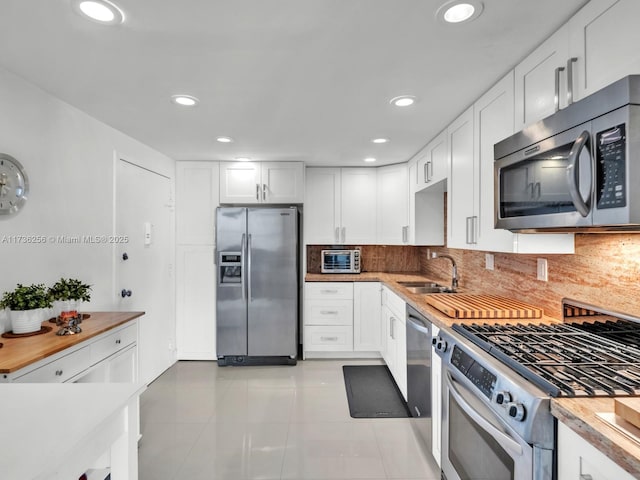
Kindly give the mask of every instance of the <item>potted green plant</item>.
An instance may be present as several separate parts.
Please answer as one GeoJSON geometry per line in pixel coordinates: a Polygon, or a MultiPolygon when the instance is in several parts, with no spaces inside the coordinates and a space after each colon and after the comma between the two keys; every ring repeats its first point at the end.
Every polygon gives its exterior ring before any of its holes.
{"type": "Polygon", "coordinates": [[[78,304],[81,302],[90,301],[91,295],[91,286],[77,279],[68,279],[62,278],[49,288],[49,292],[54,302],[54,313],[58,316],[64,313],[68,316],[77,316],[78,304]]]}
{"type": "Polygon", "coordinates": [[[10,318],[13,333],[18,334],[35,332],[41,330],[41,325],[52,305],[52,299],[48,290],[44,284],[36,284],[25,286],[18,284],[13,291],[3,293],[2,299],[0,302],[0,307],[5,308],[10,310],[10,318]]]}

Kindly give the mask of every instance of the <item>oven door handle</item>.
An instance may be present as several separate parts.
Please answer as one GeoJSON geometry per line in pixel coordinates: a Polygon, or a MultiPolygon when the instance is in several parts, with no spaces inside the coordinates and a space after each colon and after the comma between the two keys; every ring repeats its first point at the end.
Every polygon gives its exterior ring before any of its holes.
{"type": "Polygon", "coordinates": [[[451,394],[463,410],[468,415],[488,433],[506,450],[508,450],[520,457],[523,453],[522,446],[505,434],[497,429],[483,417],[479,414],[468,404],[457,390],[453,383],[453,379],[450,373],[446,371],[446,379],[448,388],[451,394]]]}
{"type": "MultiPolygon", "coordinates": [[[[587,201],[584,200],[579,190],[579,184],[580,178],[578,164],[579,157],[582,151],[588,144],[590,133],[585,130],[578,136],[573,145],[569,154],[568,161],[569,164],[566,168],[566,175],[570,196],[575,207],[582,217],[586,217],[589,213],[590,209],[590,200],[592,192],[592,188],[590,185],[587,201]]],[[[591,160],[589,164],[591,167],[591,160]]]]}

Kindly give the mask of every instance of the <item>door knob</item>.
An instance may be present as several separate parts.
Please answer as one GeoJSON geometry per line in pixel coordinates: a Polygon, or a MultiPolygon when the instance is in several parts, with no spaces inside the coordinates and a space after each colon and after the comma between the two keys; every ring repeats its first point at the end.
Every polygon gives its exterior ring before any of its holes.
{"type": "Polygon", "coordinates": [[[126,252],[122,254],[122,260],[126,261],[129,258],[127,253],[126,252]]]}
{"type": "Polygon", "coordinates": [[[122,298],[129,297],[131,297],[132,293],[132,291],[130,290],[123,289],[122,288],[121,293],[122,298]]]}

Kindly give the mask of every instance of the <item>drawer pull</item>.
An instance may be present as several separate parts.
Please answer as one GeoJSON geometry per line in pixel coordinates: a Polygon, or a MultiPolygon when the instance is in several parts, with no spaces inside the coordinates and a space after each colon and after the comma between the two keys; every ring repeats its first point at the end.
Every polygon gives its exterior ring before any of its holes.
{"type": "Polygon", "coordinates": [[[338,315],[339,312],[334,310],[323,310],[319,312],[321,313],[319,314],[324,315],[338,315]]]}
{"type": "Polygon", "coordinates": [[[56,377],[57,376],[62,376],[63,374],[63,370],[61,369],[57,370],[55,372],[56,377]]]}
{"type": "Polygon", "coordinates": [[[336,289],[324,289],[326,290],[321,290],[321,293],[326,294],[337,294],[338,292],[338,290],[336,289]]]}
{"type": "Polygon", "coordinates": [[[118,345],[121,344],[121,339],[118,339],[114,342],[118,345]]]}
{"type": "Polygon", "coordinates": [[[336,336],[322,336],[320,337],[321,341],[330,341],[334,342],[338,340],[338,337],[336,336]]]}

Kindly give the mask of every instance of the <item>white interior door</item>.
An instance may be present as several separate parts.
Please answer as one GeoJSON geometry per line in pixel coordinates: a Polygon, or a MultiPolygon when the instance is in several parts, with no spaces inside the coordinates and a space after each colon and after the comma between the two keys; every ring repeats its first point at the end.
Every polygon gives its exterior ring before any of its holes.
{"type": "Polygon", "coordinates": [[[175,332],[173,262],[173,245],[171,180],[167,177],[136,165],[120,158],[117,163],[116,186],[116,234],[129,240],[115,245],[116,263],[115,295],[118,299],[120,311],[146,311],[140,321],[139,366],[140,380],[149,383],[175,362],[175,332]]]}

